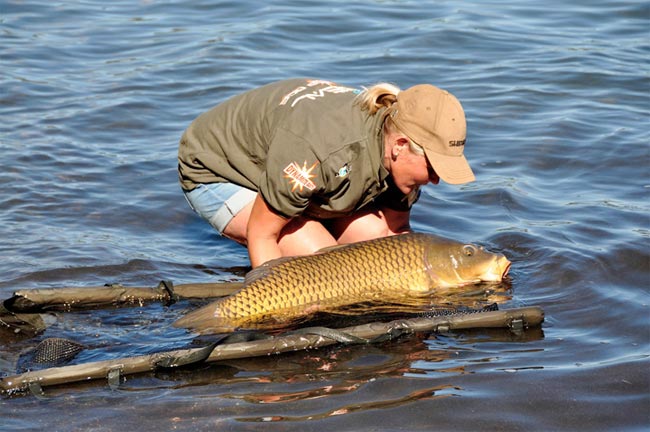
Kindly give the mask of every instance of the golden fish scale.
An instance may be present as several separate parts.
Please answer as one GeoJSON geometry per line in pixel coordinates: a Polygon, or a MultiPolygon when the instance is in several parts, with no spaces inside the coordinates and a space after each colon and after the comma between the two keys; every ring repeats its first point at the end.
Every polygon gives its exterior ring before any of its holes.
{"type": "Polygon", "coordinates": [[[424,287],[428,282],[424,269],[424,243],[427,239],[417,235],[387,237],[346,247],[323,254],[301,257],[278,265],[267,275],[249,284],[238,293],[219,302],[217,317],[238,321],[240,326],[246,321],[257,321],[261,316],[280,315],[287,317],[305,310],[305,306],[317,305],[320,310],[334,308],[352,303],[370,300],[374,298],[385,300],[406,294],[410,287],[424,287]]]}

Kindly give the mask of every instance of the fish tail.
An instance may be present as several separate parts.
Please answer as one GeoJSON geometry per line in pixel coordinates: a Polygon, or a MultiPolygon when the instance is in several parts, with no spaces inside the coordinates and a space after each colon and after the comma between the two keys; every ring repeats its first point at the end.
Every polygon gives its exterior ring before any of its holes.
{"type": "Polygon", "coordinates": [[[233,325],[229,324],[227,319],[220,317],[220,300],[209,304],[187,314],[173,323],[173,327],[186,328],[190,330],[201,334],[214,333],[222,333],[231,332],[237,329],[233,325]]]}

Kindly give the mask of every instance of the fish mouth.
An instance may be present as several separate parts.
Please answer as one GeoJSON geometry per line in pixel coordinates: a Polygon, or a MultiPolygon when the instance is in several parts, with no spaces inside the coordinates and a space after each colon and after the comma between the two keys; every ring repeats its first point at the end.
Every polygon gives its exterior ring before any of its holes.
{"type": "Polygon", "coordinates": [[[503,279],[509,272],[512,263],[504,256],[501,256],[497,261],[499,272],[501,276],[500,276],[499,280],[503,279]]]}
{"type": "Polygon", "coordinates": [[[511,267],[512,263],[506,259],[505,268],[503,269],[502,278],[506,277],[508,274],[511,267]]]}
{"type": "Polygon", "coordinates": [[[511,262],[503,255],[498,255],[496,259],[492,264],[487,272],[483,276],[483,281],[496,282],[501,282],[503,278],[507,275],[509,271],[511,266],[511,262]]]}

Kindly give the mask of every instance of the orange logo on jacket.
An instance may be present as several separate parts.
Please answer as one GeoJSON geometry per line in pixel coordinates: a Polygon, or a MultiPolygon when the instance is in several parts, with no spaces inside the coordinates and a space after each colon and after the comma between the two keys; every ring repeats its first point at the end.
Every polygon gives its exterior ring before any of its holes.
{"type": "Polygon", "coordinates": [[[316,177],[316,174],[311,174],[314,168],[318,165],[318,161],[313,164],[307,169],[307,163],[306,160],[301,168],[297,162],[293,162],[284,168],[283,172],[285,173],[284,177],[290,180],[290,184],[292,185],[292,192],[299,188],[301,193],[304,187],[311,191],[316,188],[316,184],[311,179],[316,177]]]}

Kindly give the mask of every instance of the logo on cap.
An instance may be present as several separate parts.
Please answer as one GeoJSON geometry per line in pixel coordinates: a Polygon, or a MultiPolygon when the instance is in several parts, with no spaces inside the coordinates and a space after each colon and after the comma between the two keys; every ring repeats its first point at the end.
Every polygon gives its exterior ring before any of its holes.
{"type": "Polygon", "coordinates": [[[465,145],[466,140],[453,140],[449,141],[449,147],[461,147],[465,145]]]}

